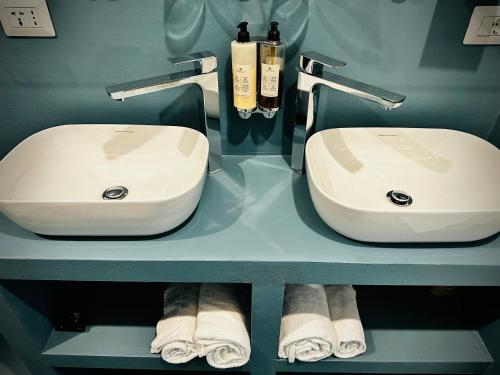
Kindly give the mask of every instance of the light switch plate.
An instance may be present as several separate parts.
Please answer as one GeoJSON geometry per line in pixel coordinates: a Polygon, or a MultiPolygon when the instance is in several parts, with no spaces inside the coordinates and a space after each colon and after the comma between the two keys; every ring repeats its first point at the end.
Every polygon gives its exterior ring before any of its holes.
{"type": "Polygon", "coordinates": [[[4,31],[7,36],[18,37],[55,37],[56,35],[47,5],[45,0],[0,0],[0,18],[4,31]]]}
{"type": "Polygon", "coordinates": [[[476,6],[471,17],[469,25],[462,43],[468,45],[472,44],[481,45],[496,45],[500,44],[500,6],[476,6]]]}

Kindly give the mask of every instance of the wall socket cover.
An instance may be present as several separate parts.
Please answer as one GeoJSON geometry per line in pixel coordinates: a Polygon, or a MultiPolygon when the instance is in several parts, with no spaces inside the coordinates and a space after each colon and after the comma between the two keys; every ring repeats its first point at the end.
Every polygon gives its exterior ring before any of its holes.
{"type": "Polygon", "coordinates": [[[500,6],[476,6],[471,17],[469,25],[462,43],[468,45],[472,44],[481,45],[496,45],[500,44],[500,6]]]}
{"type": "Polygon", "coordinates": [[[56,35],[47,5],[45,0],[0,0],[0,18],[4,31],[7,36],[18,37],[55,37],[56,35]]]}

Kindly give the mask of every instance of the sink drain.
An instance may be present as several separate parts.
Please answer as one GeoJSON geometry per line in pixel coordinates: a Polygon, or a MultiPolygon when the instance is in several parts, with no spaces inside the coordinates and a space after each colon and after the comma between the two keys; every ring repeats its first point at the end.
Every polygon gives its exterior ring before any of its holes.
{"type": "Polygon", "coordinates": [[[121,186],[114,186],[105,190],[102,195],[102,198],[106,200],[119,200],[123,199],[127,196],[128,192],[128,188],[121,186]]]}
{"type": "Polygon", "coordinates": [[[400,206],[408,206],[412,204],[413,200],[410,195],[404,192],[405,191],[395,190],[390,190],[386,195],[387,198],[394,204],[400,206]]]}

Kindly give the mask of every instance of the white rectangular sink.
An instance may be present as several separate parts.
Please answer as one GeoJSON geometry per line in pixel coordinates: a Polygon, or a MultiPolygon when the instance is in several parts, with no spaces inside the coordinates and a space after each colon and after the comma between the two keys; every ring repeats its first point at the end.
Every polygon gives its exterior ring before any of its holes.
{"type": "Polygon", "coordinates": [[[341,128],[321,131],[311,137],[306,146],[306,162],[308,183],[315,208],[323,220],[337,232],[357,240],[372,242],[460,242],[478,240],[492,235],[500,231],[500,150],[481,138],[463,132],[441,129],[391,128],[341,128]]]}
{"type": "Polygon", "coordinates": [[[199,202],[205,180],[209,148],[207,138],[199,132],[188,128],[172,126],[122,125],[67,125],[50,128],[30,136],[14,148],[0,163],[0,211],[19,225],[35,233],[50,235],[149,235],[161,233],[177,227],[191,215],[199,202]]]}

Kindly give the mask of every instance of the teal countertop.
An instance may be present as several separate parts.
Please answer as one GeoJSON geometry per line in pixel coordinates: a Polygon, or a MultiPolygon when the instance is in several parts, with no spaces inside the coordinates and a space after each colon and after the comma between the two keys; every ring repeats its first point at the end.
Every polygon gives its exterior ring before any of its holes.
{"type": "Polygon", "coordinates": [[[199,208],[190,219],[179,228],[167,234],[151,237],[66,238],[62,237],[42,237],[24,230],[0,215],[0,279],[134,281],[217,281],[258,283],[277,282],[295,282],[342,283],[384,285],[500,285],[500,237],[497,235],[485,240],[467,244],[367,244],[348,239],[329,228],[316,213],[308,191],[306,177],[293,174],[286,161],[280,156],[224,156],[224,173],[208,176],[199,208]]]}

